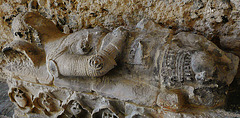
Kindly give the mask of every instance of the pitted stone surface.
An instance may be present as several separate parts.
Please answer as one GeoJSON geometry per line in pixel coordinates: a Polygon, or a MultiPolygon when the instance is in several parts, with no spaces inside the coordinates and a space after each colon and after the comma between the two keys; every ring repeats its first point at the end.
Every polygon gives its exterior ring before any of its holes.
{"type": "Polygon", "coordinates": [[[237,113],[239,103],[229,97],[239,97],[233,93],[240,93],[236,89],[239,84],[238,58],[232,54],[240,55],[238,43],[239,31],[239,0],[176,0],[154,1],[135,0],[115,1],[107,0],[103,1],[59,0],[5,0],[0,2],[0,39],[1,51],[0,71],[1,78],[7,79],[10,88],[9,93],[10,98],[17,108],[15,112],[15,117],[27,116],[32,117],[77,117],[82,114],[87,117],[106,116],[134,118],[139,117],[193,117],[189,112],[193,112],[195,117],[238,117],[238,114],[231,113],[221,110],[208,110],[220,106],[231,112],[231,107],[237,113]],[[194,112],[204,111],[196,115],[194,112]]]}

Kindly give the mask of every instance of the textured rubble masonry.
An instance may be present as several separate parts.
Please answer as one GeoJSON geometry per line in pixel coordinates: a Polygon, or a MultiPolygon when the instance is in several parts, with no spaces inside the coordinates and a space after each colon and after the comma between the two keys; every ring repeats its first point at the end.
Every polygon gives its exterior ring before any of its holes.
{"type": "Polygon", "coordinates": [[[58,0],[1,0],[0,5],[0,43],[1,47],[0,76],[7,81],[9,88],[8,94],[10,99],[15,105],[14,117],[58,117],[62,118],[75,117],[110,118],[169,117],[240,117],[236,112],[239,112],[237,95],[239,94],[239,75],[238,71],[239,55],[239,16],[240,0],[167,0],[157,1],[153,0],[147,1],[128,0],[122,1],[92,1],[58,0]],[[227,112],[223,109],[231,110],[235,112],[227,112]]]}

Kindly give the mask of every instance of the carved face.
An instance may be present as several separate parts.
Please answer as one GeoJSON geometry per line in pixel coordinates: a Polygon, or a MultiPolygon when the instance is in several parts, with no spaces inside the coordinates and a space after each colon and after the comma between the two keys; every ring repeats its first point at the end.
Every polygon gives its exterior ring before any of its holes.
{"type": "Polygon", "coordinates": [[[27,103],[27,98],[25,96],[24,92],[21,90],[17,88],[14,88],[14,90],[13,97],[18,105],[23,108],[26,107],[27,103]]]}
{"type": "Polygon", "coordinates": [[[214,64],[214,60],[209,56],[205,53],[201,52],[197,52],[193,54],[191,58],[191,67],[194,73],[195,73],[195,77],[196,81],[207,81],[211,79],[212,79],[214,71],[216,70],[214,64]]]}
{"type": "Polygon", "coordinates": [[[104,110],[102,113],[102,118],[116,118],[116,117],[112,112],[108,110],[104,110]]]}
{"type": "Polygon", "coordinates": [[[90,40],[88,32],[85,32],[88,34],[84,35],[80,33],[78,34],[72,34],[73,36],[76,35],[78,35],[74,37],[79,37],[79,38],[76,43],[71,44],[70,49],[72,53],[82,55],[88,54],[92,49],[91,44],[91,40],[90,40]]]}
{"type": "Polygon", "coordinates": [[[70,113],[75,116],[81,113],[82,111],[80,104],[76,101],[72,101],[74,102],[70,103],[70,105],[68,109],[67,109],[69,113],[70,113]]]}
{"type": "Polygon", "coordinates": [[[93,118],[119,118],[114,114],[116,113],[114,113],[110,110],[107,108],[103,109],[100,110],[100,111],[93,114],[93,118]]]}
{"type": "Polygon", "coordinates": [[[34,43],[32,42],[37,43],[35,44],[39,46],[41,45],[39,37],[37,31],[30,27],[25,23],[23,19],[24,19],[24,18],[23,14],[20,14],[16,17],[15,17],[12,23],[12,30],[14,37],[15,40],[23,40],[27,41],[31,43],[34,43]]]}
{"type": "Polygon", "coordinates": [[[16,18],[15,17],[12,23],[12,30],[14,34],[14,39],[26,39],[27,35],[26,37],[25,31],[27,31],[27,28],[24,24],[22,20],[21,20],[23,16],[21,15],[23,14],[19,14],[16,18]]]}
{"type": "Polygon", "coordinates": [[[59,109],[60,105],[58,104],[60,104],[58,100],[54,99],[52,95],[51,97],[48,93],[40,93],[39,97],[34,100],[34,103],[37,108],[41,109],[45,109],[48,113],[55,112],[60,110],[60,107],[59,109]]]}
{"type": "Polygon", "coordinates": [[[43,94],[43,98],[41,99],[41,103],[46,110],[50,112],[50,111],[54,111],[54,103],[52,98],[46,94],[43,94]]]}

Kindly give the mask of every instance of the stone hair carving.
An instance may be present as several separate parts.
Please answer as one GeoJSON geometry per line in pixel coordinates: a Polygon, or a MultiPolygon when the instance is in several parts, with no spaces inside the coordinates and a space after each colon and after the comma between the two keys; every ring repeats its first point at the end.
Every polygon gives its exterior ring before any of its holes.
{"type": "Polygon", "coordinates": [[[15,88],[10,88],[9,93],[10,100],[14,103],[15,103],[16,106],[24,112],[26,113],[32,110],[33,106],[32,99],[30,98],[32,98],[31,94],[26,91],[27,90],[22,87],[13,87],[15,88]]]}

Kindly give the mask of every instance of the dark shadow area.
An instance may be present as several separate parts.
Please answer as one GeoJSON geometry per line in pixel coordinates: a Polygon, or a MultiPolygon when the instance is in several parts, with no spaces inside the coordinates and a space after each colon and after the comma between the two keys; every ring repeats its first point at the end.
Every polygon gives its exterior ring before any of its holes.
{"type": "Polygon", "coordinates": [[[224,108],[227,111],[236,113],[240,113],[240,86],[239,82],[240,84],[240,80],[239,78],[235,78],[231,85],[230,84],[229,90],[227,95],[226,104],[224,108]]]}

